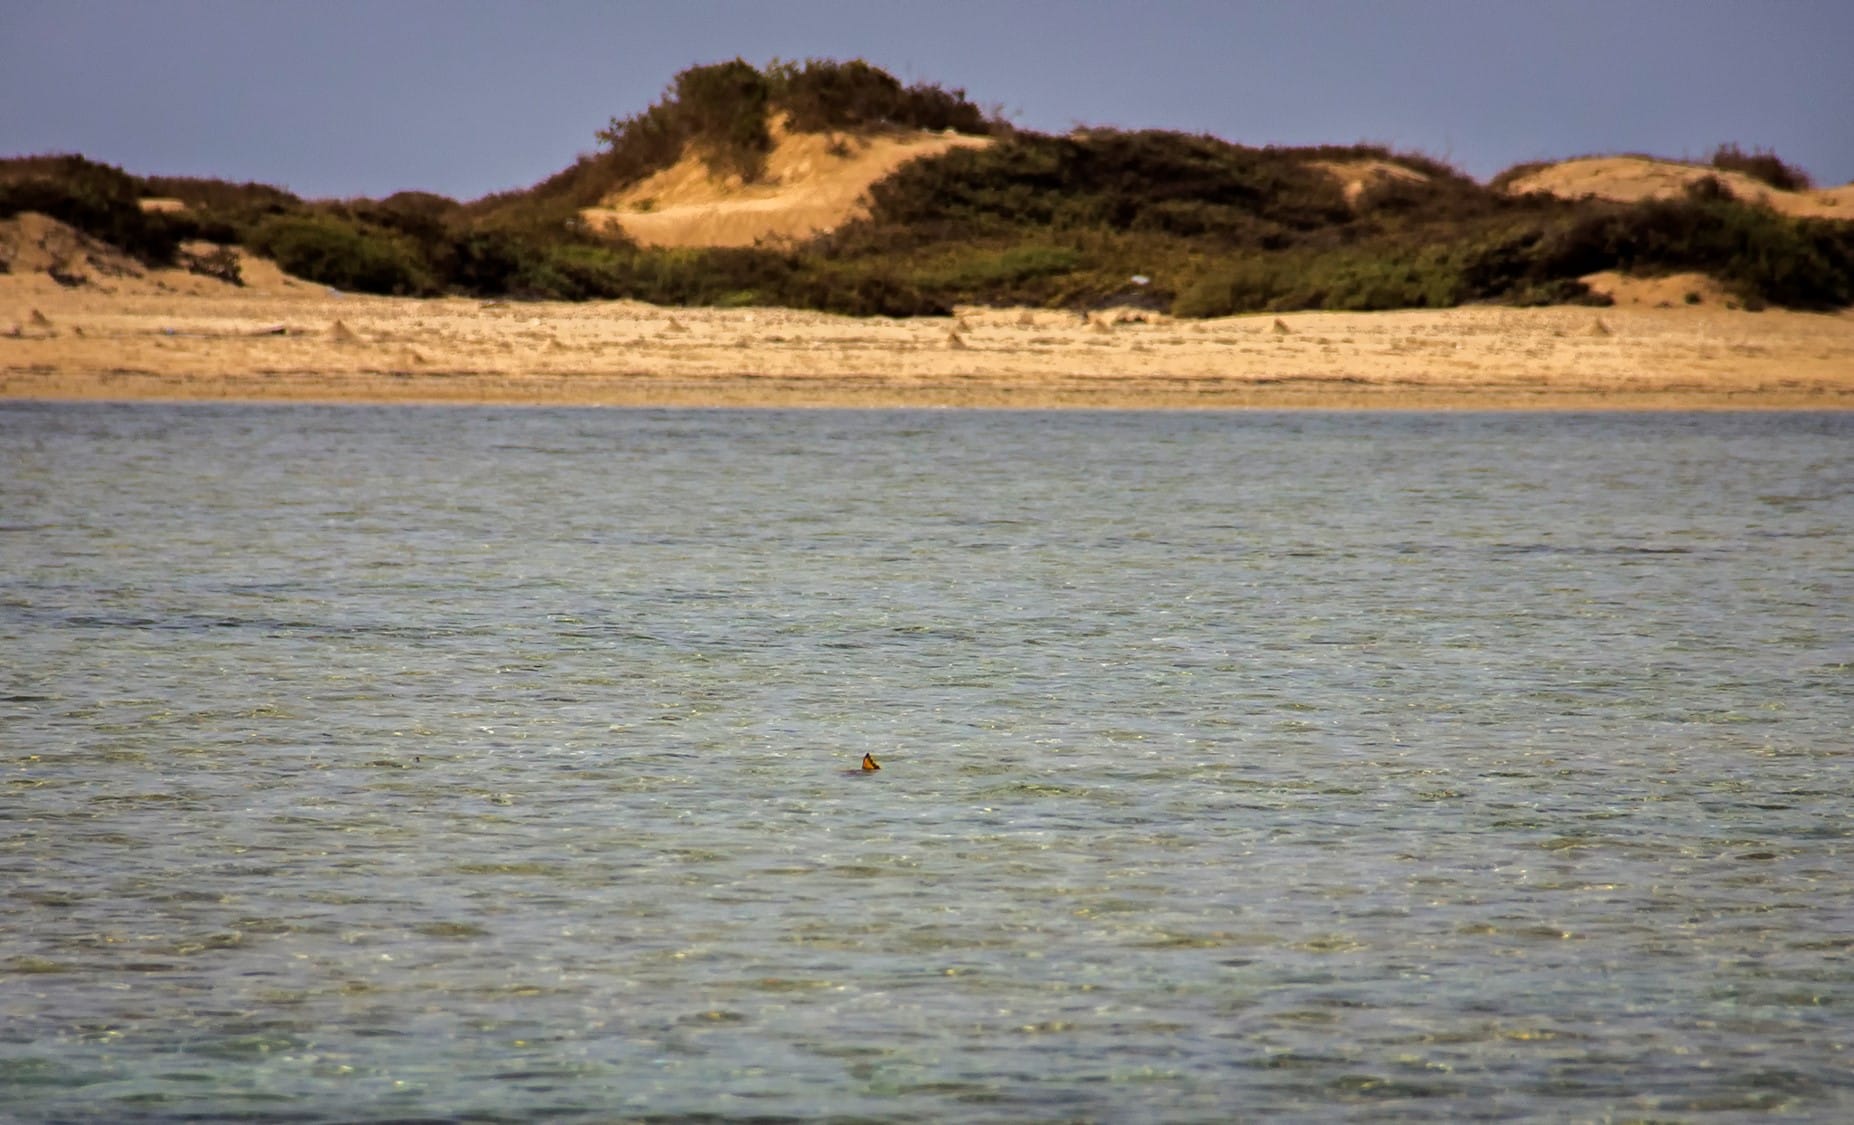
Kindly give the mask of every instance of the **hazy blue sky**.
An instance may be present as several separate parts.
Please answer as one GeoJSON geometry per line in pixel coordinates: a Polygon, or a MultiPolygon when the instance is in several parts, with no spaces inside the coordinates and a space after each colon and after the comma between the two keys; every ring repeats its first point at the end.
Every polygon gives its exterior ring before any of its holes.
{"type": "Polygon", "coordinates": [[[0,154],[76,151],[138,172],[208,175],[275,183],[309,196],[377,195],[418,188],[465,198],[534,182],[595,147],[595,130],[654,101],[677,71],[700,61],[863,57],[903,78],[963,88],[981,105],[999,104],[1023,127],[1062,131],[1078,123],[1203,131],[1246,144],[1376,141],[1441,157],[1482,178],[1519,161],[1617,150],[1702,158],[1723,141],[1773,149],[1829,185],[1854,181],[1854,0],[1283,0],[1277,3],[1097,0],[886,3],[881,0],[531,0],[0,0],[0,154]]]}

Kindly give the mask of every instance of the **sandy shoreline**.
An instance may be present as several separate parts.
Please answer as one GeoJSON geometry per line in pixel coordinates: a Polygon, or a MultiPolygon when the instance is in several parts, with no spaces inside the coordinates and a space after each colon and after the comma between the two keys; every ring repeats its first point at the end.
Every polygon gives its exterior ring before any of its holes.
{"type": "Polygon", "coordinates": [[[1609,309],[1480,307],[1379,313],[1303,313],[1190,322],[1109,310],[1089,318],[1047,310],[966,310],[954,319],[855,319],[789,310],[666,309],[631,302],[537,303],[344,296],[278,276],[242,289],[166,270],[162,275],[64,288],[43,275],[0,276],[0,399],[213,400],[659,406],[1100,408],[1585,409],[1854,409],[1854,315],[1730,311],[1710,296],[1699,308],[1623,302],[1609,309]]]}

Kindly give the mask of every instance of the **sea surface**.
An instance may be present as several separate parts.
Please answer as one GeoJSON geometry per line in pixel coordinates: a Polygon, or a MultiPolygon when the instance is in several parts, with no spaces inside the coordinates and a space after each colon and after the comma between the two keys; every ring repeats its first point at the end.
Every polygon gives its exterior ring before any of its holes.
{"type": "Polygon", "coordinates": [[[1854,414],[1527,414],[791,412],[5,403],[0,420],[0,1121],[1283,1121],[1854,1120],[1854,414]]]}

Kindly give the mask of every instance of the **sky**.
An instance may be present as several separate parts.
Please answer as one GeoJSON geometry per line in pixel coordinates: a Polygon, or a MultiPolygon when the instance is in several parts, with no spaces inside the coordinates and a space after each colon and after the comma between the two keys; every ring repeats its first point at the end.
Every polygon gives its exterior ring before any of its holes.
{"type": "Polygon", "coordinates": [[[680,69],[730,59],[864,58],[903,79],[963,89],[979,105],[1000,108],[1018,127],[1059,132],[1081,125],[1183,130],[1252,145],[1373,142],[1442,159],[1482,180],[1518,162],[1622,151],[1704,160],[1721,142],[1774,151],[1827,186],[1854,181],[1854,6],[1850,0],[1026,0],[525,0],[0,0],[0,155],[74,151],[139,174],[197,175],[275,184],[309,197],[383,196],[399,190],[430,190],[463,199],[532,184],[597,147],[596,131],[655,102],[680,69]]]}

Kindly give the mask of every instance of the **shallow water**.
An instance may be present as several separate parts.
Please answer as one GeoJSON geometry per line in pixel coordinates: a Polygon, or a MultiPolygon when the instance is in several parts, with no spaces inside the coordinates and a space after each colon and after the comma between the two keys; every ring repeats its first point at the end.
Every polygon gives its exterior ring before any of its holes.
{"type": "Polygon", "coordinates": [[[0,1114],[27,1120],[739,1119],[1032,1120],[1632,1119],[1854,1116],[1854,879],[1847,800],[1854,785],[1854,417],[1844,415],[1463,415],[736,412],[0,404],[0,444],[0,1114]]]}

